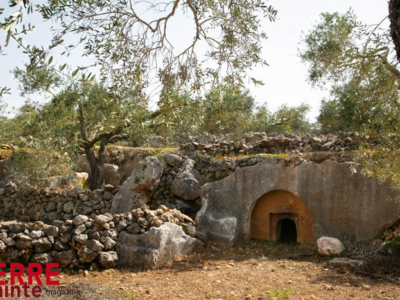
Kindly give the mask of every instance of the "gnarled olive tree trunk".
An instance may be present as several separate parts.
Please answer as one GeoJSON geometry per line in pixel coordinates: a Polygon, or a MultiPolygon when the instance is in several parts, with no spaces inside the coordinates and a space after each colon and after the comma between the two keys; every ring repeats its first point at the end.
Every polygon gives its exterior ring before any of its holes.
{"type": "Polygon", "coordinates": [[[94,151],[94,146],[89,145],[85,146],[85,153],[90,167],[90,171],[87,183],[90,190],[101,189],[104,187],[104,167],[106,155],[106,147],[109,142],[110,138],[102,138],[100,147],[97,157],[94,151]]]}
{"type": "Polygon", "coordinates": [[[391,31],[390,31],[393,42],[394,43],[398,61],[400,62],[400,0],[390,0],[389,3],[389,15],[390,25],[391,31]]]}

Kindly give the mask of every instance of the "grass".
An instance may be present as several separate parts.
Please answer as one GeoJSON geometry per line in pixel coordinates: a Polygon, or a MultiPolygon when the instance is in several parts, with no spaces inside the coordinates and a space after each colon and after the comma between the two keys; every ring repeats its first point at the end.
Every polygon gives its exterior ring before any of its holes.
{"type": "Polygon", "coordinates": [[[289,299],[291,295],[292,294],[296,292],[294,289],[291,289],[279,287],[274,289],[269,289],[268,293],[267,293],[270,298],[275,299],[289,299]]]}

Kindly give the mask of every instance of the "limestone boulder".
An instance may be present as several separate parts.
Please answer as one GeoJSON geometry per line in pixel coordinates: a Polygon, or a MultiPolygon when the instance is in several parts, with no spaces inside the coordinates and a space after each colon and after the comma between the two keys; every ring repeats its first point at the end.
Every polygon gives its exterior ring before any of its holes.
{"type": "Polygon", "coordinates": [[[170,190],[175,195],[185,200],[194,200],[198,198],[200,194],[200,187],[201,187],[199,182],[191,172],[186,170],[180,173],[176,176],[172,182],[170,190]]]}
{"type": "Polygon", "coordinates": [[[120,184],[121,177],[119,173],[119,167],[115,165],[109,164],[104,164],[104,178],[105,184],[110,184],[114,186],[119,186],[120,184]]]}
{"type": "Polygon", "coordinates": [[[159,227],[153,227],[147,232],[141,235],[135,234],[131,234],[125,231],[120,233],[118,237],[117,247],[117,251],[119,259],[119,265],[131,267],[135,266],[154,269],[166,266],[170,266],[173,262],[173,257],[184,255],[189,253],[202,244],[200,241],[185,234],[181,227],[175,224],[167,222],[159,227]]]}
{"type": "Polygon", "coordinates": [[[99,256],[98,260],[101,267],[107,269],[116,267],[118,263],[118,256],[117,252],[113,251],[110,251],[106,252],[101,252],[99,255],[99,256]]]}
{"type": "Polygon", "coordinates": [[[191,201],[196,199],[200,196],[200,192],[201,184],[199,181],[199,176],[198,171],[194,168],[195,162],[191,159],[187,159],[183,164],[181,168],[179,173],[175,177],[171,184],[171,188],[170,189],[171,193],[185,200],[191,201]]]}
{"type": "Polygon", "coordinates": [[[182,162],[182,157],[176,154],[170,153],[164,155],[164,160],[165,158],[166,163],[172,166],[179,166],[182,162]]]}
{"type": "Polygon", "coordinates": [[[198,226],[196,232],[196,236],[204,241],[211,240],[218,244],[233,245],[237,242],[238,238],[238,221],[236,217],[232,217],[214,218],[211,214],[200,211],[196,216],[196,223],[198,226]]]}
{"type": "Polygon", "coordinates": [[[322,237],[317,240],[318,253],[321,255],[340,254],[346,249],[342,243],[339,239],[330,237],[322,237]]]}
{"type": "Polygon", "coordinates": [[[163,170],[163,166],[157,158],[149,156],[139,163],[133,171],[131,175],[120,188],[113,200],[111,210],[111,214],[124,213],[149,202],[151,196],[160,182],[163,170]]]}

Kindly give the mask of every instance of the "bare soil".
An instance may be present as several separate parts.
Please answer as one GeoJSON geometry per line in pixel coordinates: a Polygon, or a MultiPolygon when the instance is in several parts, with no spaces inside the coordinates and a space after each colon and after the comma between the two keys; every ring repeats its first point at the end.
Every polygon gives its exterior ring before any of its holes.
{"type": "MultiPolygon", "coordinates": [[[[385,263],[371,261],[363,270],[334,269],[327,264],[329,258],[317,256],[314,249],[306,246],[275,244],[264,242],[254,242],[249,245],[230,248],[209,245],[186,257],[176,257],[173,267],[157,270],[118,269],[95,272],[61,274],[59,290],[65,293],[73,291],[75,295],[64,295],[52,296],[44,291],[42,299],[202,299],[400,299],[400,271],[395,260],[389,260],[385,263]]],[[[56,290],[54,286],[49,286],[48,290],[56,290]]]]}

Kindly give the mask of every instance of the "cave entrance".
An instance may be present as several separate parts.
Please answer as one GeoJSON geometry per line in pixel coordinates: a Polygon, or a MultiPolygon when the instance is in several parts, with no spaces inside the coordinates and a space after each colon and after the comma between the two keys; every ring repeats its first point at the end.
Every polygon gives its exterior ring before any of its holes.
{"type": "Polygon", "coordinates": [[[249,239],[259,239],[274,242],[290,243],[293,242],[303,244],[303,243],[312,245],[314,243],[313,236],[313,226],[311,217],[305,204],[296,196],[290,192],[282,190],[273,190],[263,195],[255,201],[249,221],[250,229],[249,239]]]}
{"type": "Polygon", "coordinates": [[[297,231],[296,224],[293,220],[288,218],[284,218],[284,219],[278,221],[277,228],[277,234],[278,242],[283,243],[297,243],[297,231]]]}

